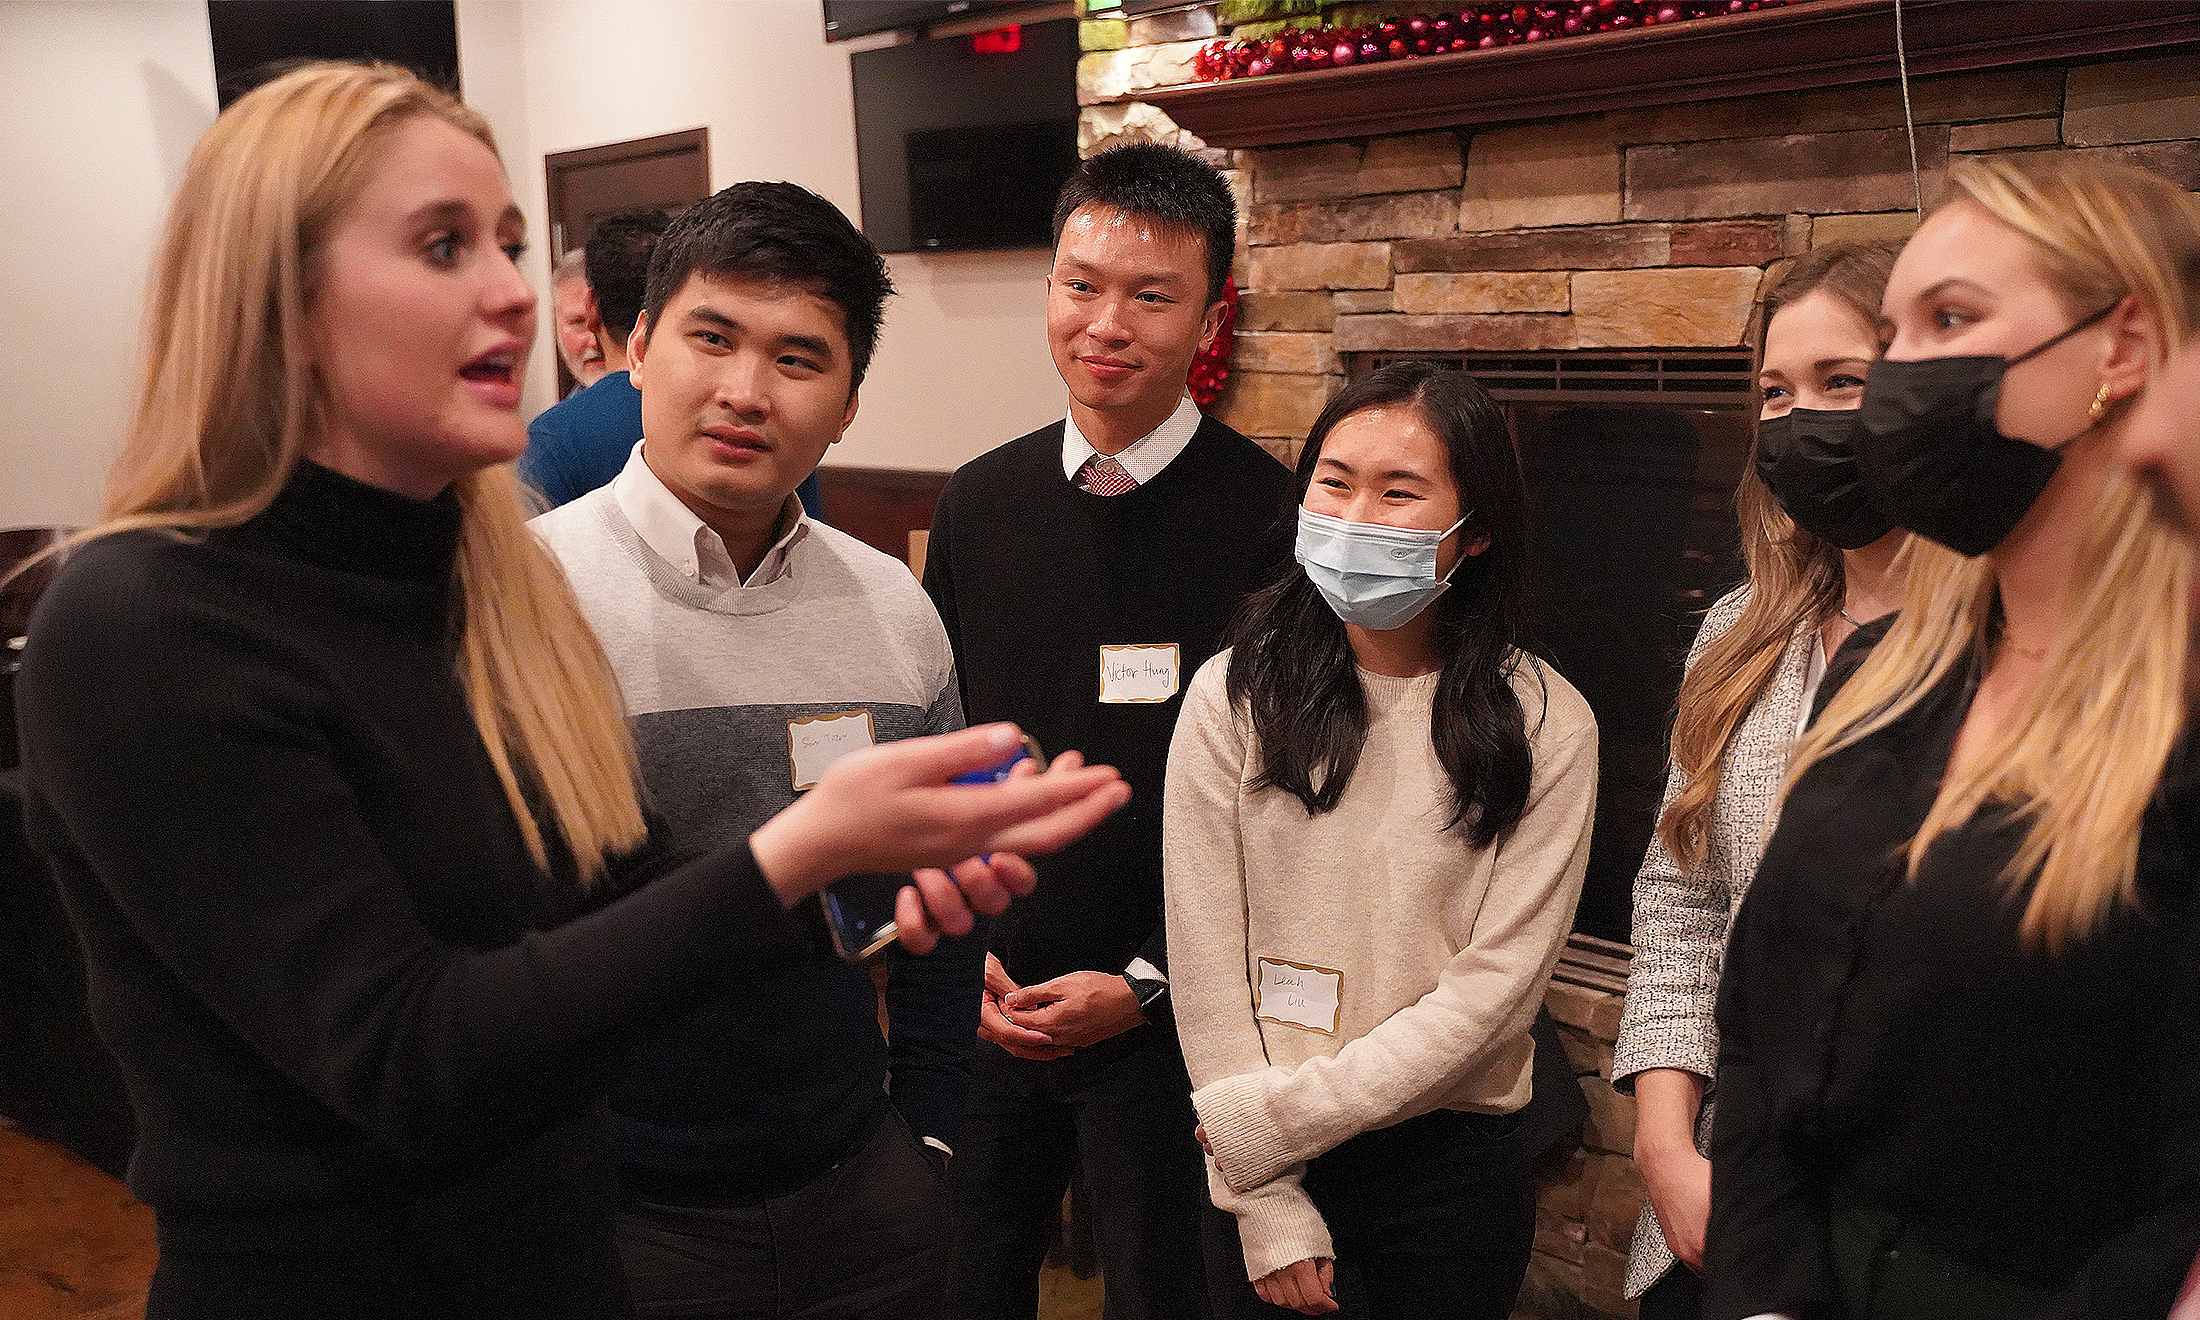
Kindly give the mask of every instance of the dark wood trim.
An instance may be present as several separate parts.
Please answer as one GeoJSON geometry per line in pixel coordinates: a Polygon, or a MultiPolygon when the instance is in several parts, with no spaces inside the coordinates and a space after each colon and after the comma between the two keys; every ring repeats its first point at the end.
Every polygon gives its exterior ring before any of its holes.
{"type": "MultiPolygon", "coordinates": [[[[1804,0],[1783,8],[1494,49],[1155,90],[1140,95],[1212,147],[1252,147],[1567,115],[1885,80],[1897,77],[1892,0],[1804,0]]],[[[2200,47],[2200,9],[2189,0],[2094,0],[2081,4],[2019,0],[1906,0],[1902,8],[1909,69],[1913,76],[2135,52],[2200,47]]]]}
{"type": "Polygon", "coordinates": [[[909,560],[909,532],[929,529],[939,495],[951,473],[931,471],[858,467],[824,466],[817,469],[824,522],[905,563],[909,560]]]}
{"type": "Polygon", "coordinates": [[[548,168],[600,163],[604,161],[630,159],[656,154],[670,155],[693,150],[702,152],[708,160],[708,127],[699,127],[654,136],[546,154],[545,161],[548,168]]]}
{"type": "Polygon", "coordinates": [[[709,143],[707,126],[621,142],[546,154],[544,158],[546,193],[552,212],[549,216],[553,232],[552,264],[567,250],[562,231],[565,218],[558,207],[558,178],[561,170],[612,161],[635,160],[658,155],[670,156],[694,153],[702,167],[697,198],[709,195],[709,143]]]}
{"type": "Polygon", "coordinates": [[[1570,935],[1553,973],[1554,980],[1603,991],[1622,994],[1626,993],[1634,950],[1632,946],[1576,932],[1570,935]]]}
{"type": "Polygon", "coordinates": [[[936,494],[952,473],[927,470],[880,468],[853,466],[827,465],[818,467],[817,472],[821,485],[827,488],[840,487],[858,487],[885,491],[936,494]]]}
{"type": "MultiPolygon", "coordinates": [[[[49,558],[27,570],[22,565],[66,535],[69,529],[53,528],[0,529],[0,770],[11,769],[19,764],[13,700],[13,681],[20,664],[19,638],[25,633],[39,598],[58,568],[59,556],[49,558]]],[[[0,846],[0,862],[5,860],[6,849],[0,846]]],[[[8,805],[0,798],[0,811],[8,805]]]]}
{"type": "MultiPolygon", "coordinates": [[[[709,196],[709,130],[706,126],[633,140],[544,154],[546,209],[551,234],[550,264],[553,271],[561,258],[578,244],[567,244],[567,217],[561,175],[575,168],[617,161],[645,160],[654,156],[692,156],[695,163],[690,202],[709,196]]],[[[558,400],[567,397],[578,383],[567,368],[561,353],[552,351],[558,400]]],[[[556,329],[553,305],[543,308],[543,319],[549,321],[554,344],[556,329]]],[[[545,290],[545,303],[549,303],[552,290],[545,290]]]]}

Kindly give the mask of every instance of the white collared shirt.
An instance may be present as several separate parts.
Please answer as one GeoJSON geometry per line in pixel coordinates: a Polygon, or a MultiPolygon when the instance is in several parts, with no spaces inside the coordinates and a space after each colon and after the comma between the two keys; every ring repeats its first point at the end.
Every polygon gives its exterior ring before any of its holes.
{"type": "MultiPolygon", "coordinates": [[[[1203,417],[1188,394],[1181,397],[1174,411],[1158,427],[1113,456],[1135,482],[1142,485],[1154,479],[1188,444],[1203,417]]],[[[1065,421],[1063,456],[1065,478],[1074,481],[1079,470],[1098,452],[1080,430],[1072,416],[1065,421]]]]}
{"type": "Polygon", "coordinates": [[[624,468],[611,484],[612,498],[646,546],[682,574],[704,586],[718,588],[753,587],[772,583],[784,574],[791,549],[807,534],[810,524],[797,497],[790,494],[781,516],[786,529],[746,580],[742,580],[721,538],[672,493],[648,466],[642,454],[643,442],[637,442],[624,468]]]}

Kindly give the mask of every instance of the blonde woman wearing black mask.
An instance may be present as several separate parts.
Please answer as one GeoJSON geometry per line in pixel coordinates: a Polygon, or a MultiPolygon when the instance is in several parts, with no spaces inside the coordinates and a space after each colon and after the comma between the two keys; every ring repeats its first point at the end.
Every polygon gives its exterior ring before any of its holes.
{"type": "Polygon", "coordinates": [[[1900,615],[1835,657],[1825,708],[1801,744],[1778,826],[1736,923],[1720,993],[1720,1087],[1707,1270],[1707,1320],[1782,1314],[1801,1320],[1984,1320],[2040,1316],[2164,1316],[2200,1236],[2200,889],[2193,864],[2194,786],[2182,746],[2191,564],[2187,548],[2150,519],[2147,495],[2114,458],[2132,399],[2196,324],[2193,299],[2174,274],[2200,246],[2200,204],[2158,176],[2049,156],[2014,156],[1956,166],[1950,197],[1903,250],[1882,305],[1887,351],[1870,378],[1853,440],[1872,498],[1918,537],[1900,615]]]}
{"type": "Polygon", "coordinates": [[[1896,563],[1908,538],[1865,495],[1844,429],[1860,403],[1878,343],[1875,320],[1895,252],[1890,246],[1841,244],[1818,249],[1793,263],[1764,302],[1758,379],[1762,408],[1752,462],[1735,494],[1749,581],[1714,605],[1704,620],[1680,689],[1665,807],[1635,885],[1634,962],[1613,1065],[1614,1086],[1637,1097],[1634,1159],[1649,1195],[1632,1244],[1626,1288],[1648,1320],[1691,1320],[1700,1311],[1703,1240],[1711,1197],[1708,1143],[1718,1038],[1712,1019],[1718,974],[1730,923],[1753,874],[1792,746],[1804,726],[1827,661],[1857,625],[1891,611],[1901,589],[1896,563]]]}

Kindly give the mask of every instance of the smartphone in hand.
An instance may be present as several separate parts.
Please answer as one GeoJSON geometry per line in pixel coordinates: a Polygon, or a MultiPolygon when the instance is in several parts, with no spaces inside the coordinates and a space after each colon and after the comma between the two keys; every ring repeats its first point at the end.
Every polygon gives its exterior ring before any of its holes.
{"type": "MultiPolygon", "coordinates": [[[[898,935],[894,908],[900,889],[908,883],[907,876],[876,874],[845,877],[827,886],[819,895],[835,952],[846,961],[862,962],[882,952],[898,935]]],[[[1037,742],[1026,734],[1021,747],[1002,762],[954,777],[952,783],[978,785],[999,783],[1010,777],[1019,763],[1029,760],[1043,773],[1047,762],[1037,742]]]]}

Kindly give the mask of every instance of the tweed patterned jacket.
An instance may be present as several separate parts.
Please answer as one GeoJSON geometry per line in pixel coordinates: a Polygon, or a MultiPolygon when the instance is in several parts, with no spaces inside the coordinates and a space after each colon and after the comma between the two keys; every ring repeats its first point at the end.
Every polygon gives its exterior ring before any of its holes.
{"type": "MultiPolygon", "coordinates": [[[[1615,1088],[1632,1094],[1634,1074],[1653,1068],[1680,1068],[1712,1080],[1697,1125],[1697,1148],[1708,1155],[1718,1041],[1713,1016],[1727,933],[1764,850],[1803,705],[1816,631],[1808,621],[1796,626],[1767,687],[1744,717],[1724,752],[1721,783],[1712,807],[1705,857],[1685,872],[1654,836],[1633,887],[1634,960],[1612,1068],[1615,1088]]],[[[1623,1295],[1636,1299],[1675,1263],[1647,1202],[1634,1233],[1623,1295]]],[[[1737,621],[1747,600],[1747,585],[1723,597],[1709,612],[1686,661],[1691,669],[1706,647],[1737,621]]],[[[1670,762],[1664,802],[1671,802],[1686,782],[1670,762]]]]}

